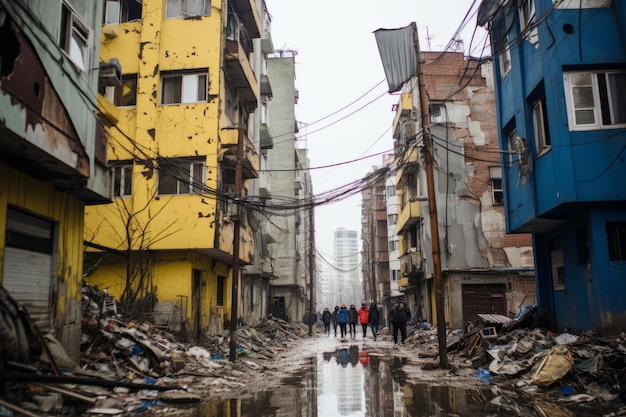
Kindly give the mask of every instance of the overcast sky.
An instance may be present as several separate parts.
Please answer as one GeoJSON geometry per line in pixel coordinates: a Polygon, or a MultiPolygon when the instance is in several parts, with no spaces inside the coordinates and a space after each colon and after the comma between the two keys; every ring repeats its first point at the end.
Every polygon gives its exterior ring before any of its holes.
{"type": "MultiPolygon", "coordinates": [[[[445,48],[470,8],[476,9],[480,1],[466,0],[390,0],[384,1],[362,0],[322,0],[314,1],[292,0],[265,0],[272,19],[272,38],[275,49],[296,50],[296,87],[299,92],[299,101],[295,109],[298,122],[309,124],[306,135],[311,168],[340,164],[332,168],[312,170],[314,193],[318,195],[361,178],[375,166],[382,165],[382,156],[366,157],[393,149],[391,126],[394,116],[392,106],[398,102],[398,95],[386,93],[388,89],[373,32],[379,28],[392,29],[406,26],[413,21],[417,23],[422,51],[440,51],[445,48]]],[[[316,248],[327,260],[332,260],[333,232],[340,227],[358,231],[360,239],[361,197],[360,192],[353,197],[316,209],[316,248]]],[[[461,35],[467,54],[475,24],[475,16],[461,35]]],[[[472,56],[480,56],[484,39],[483,30],[472,43],[471,52],[472,56]]]]}

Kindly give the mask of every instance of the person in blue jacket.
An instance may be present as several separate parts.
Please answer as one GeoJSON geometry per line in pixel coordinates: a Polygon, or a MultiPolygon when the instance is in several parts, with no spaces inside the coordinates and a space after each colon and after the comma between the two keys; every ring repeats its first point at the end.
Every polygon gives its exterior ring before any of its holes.
{"type": "Polygon", "coordinates": [[[344,339],[347,335],[347,324],[349,320],[349,314],[345,304],[342,304],[338,314],[338,321],[340,328],[341,338],[344,339]]]}

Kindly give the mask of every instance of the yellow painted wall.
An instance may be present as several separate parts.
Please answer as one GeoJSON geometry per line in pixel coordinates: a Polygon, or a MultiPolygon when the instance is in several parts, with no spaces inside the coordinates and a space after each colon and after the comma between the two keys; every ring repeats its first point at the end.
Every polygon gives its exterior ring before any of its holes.
{"type": "Polygon", "coordinates": [[[4,164],[0,162],[0,283],[2,278],[7,207],[12,206],[57,223],[58,227],[57,246],[58,244],[56,285],[58,292],[55,315],[54,327],[57,331],[56,336],[64,345],[72,357],[77,358],[80,338],[83,258],[83,221],[84,205],[81,201],[73,197],[4,164]]]}
{"type": "MultiPolygon", "coordinates": [[[[158,300],[176,303],[178,296],[188,296],[188,303],[187,317],[193,329],[192,305],[192,269],[202,270],[201,301],[201,315],[202,319],[201,328],[207,328],[211,319],[221,320],[224,314],[230,316],[232,281],[230,277],[230,268],[222,263],[215,263],[208,258],[200,255],[186,252],[160,252],[155,255],[154,263],[151,268],[153,272],[153,279],[152,283],[156,288],[158,300]],[[225,296],[223,307],[217,307],[217,276],[226,276],[224,292],[225,296]]],[[[89,284],[97,287],[102,290],[106,290],[117,299],[121,297],[125,284],[126,264],[118,258],[119,262],[113,263],[103,262],[95,272],[85,279],[89,284]]]]}

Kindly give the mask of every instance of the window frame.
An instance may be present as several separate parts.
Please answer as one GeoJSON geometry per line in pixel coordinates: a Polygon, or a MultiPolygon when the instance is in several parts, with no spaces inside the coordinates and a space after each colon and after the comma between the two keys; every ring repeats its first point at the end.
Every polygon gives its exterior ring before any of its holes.
{"type": "MultiPolygon", "coordinates": [[[[612,94],[620,89],[611,89],[610,80],[608,77],[612,74],[626,74],[626,70],[620,69],[606,69],[604,70],[576,70],[563,72],[564,91],[568,116],[568,126],[570,131],[578,131],[622,128],[626,127],[626,111],[622,110],[624,114],[620,116],[625,120],[622,122],[615,122],[619,115],[615,115],[614,102],[612,94]],[[574,90],[576,88],[590,88],[592,102],[591,107],[581,105],[577,107],[574,90]],[[578,123],[576,113],[580,111],[588,111],[591,110],[593,115],[593,123],[578,123]],[[573,84],[572,77],[577,74],[590,74],[592,81],[588,84],[573,84]],[[609,123],[607,125],[605,118],[610,117],[609,123]],[[605,80],[600,80],[601,75],[605,80]]],[[[626,87],[626,78],[624,81],[624,87],[626,87]]]]}
{"type": "Polygon", "coordinates": [[[103,24],[107,25],[110,24],[117,24],[140,20],[142,12],[142,4],[141,0],[105,0],[104,3],[103,24]],[[117,10],[113,10],[110,8],[113,4],[117,4],[117,10]],[[133,2],[139,4],[134,8],[129,5],[133,2]],[[137,11],[136,7],[138,6],[139,16],[135,16],[137,11]]]}
{"type": "Polygon", "coordinates": [[[606,222],[607,244],[607,253],[609,258],[609,262],[622,262],[626,261],[626,221],[610,221],[606,222]]]}
{"type": "Polygon", "coordinates": [[[565,274],[564,272],[565,266],[562,240],[556,239],[549,242],[550,265],[551,269],[551,274],[553,286],[553,291],[563,291],[566,289],[565,280],[565,274]]]}
{"type": "Polygon", "coordinates": [[[495,167],[489,167],[489,172],[491,189],[492,199],[492,205],[504,205],[504,200],[503,183],[502,172],[500,166],[495,167]],[[497,183],[499,183],[499,187],[496,187],[497,183]]]}
{"type": "Polygon", "coordinates": [[[217,277],[216,288],[216,307],[224,307],[225,301],[226,279],[226,277],[218,275],[217,277]]]}
{"type": "Polygon", "coordinates": [[[205,159],[194,158],[184,159],[163,159],[158,162],[159,166],[157,184],[157,194],[161,196],[170,195],[195,195],[202,194],[204,185],[206,180],[206,163],[205,159]],[[165,192],[162,188],[175,186],[175,190],[167,189],[165,192]],[[168,169],[177,170],[176,174],[171,172],[166,172],[168,169]],[[174,185],[165,182],[175,181],[174,185]],[[186,180],[182,179],[183,175],[187,176],[186,180]],[[199,178],[195,176],[199,174],[199,178]]]}
{"type": "Polygon", "coordinates": [[[200,16],[210,16],[212,7],[211,0],[192,0],[189,2],[197,2],[197,4],[201,5],[202,13],[191,13],[184,4],[190,0],[166,0],[165,11],[165,18],[167,19],[184,18],[200,16]],[[176,3],[178,4],[178,8],[174,9],[176,3]]]}
{"type": "Polygon", "coordinates": [[[113,104],[118,107],[136,107],[137,91],[137,85],[138,79],[137,74],[123,74],[121,78],[121,85],[117,86],[106,86],[105,89],[104,96],[113,104]],[[125,87],[129,87],[129,91],[134,91],[132,102],[128,104],[124,101],[121,101],[127,96],[123,94],[125,87]]]}
{"type": "Polygon", "coordinates": [[[513,166],[514,163],[519,162],[519,158],[516,157],[519,150],[517,144],[517,129],[514,125],[508,132],[505,132],[507,139],[508,157],[509,163],[509,167],[513,166]]]}
{"type": "Polygon", "coordinates": [[[549,151],[551,148],[551,142],[547,122],[547,116],[545,102],[543,97],[534,101],[531,107],[533,126],[535,147],[537,156],[549,151]]]}
{"type": "Polygon", "coordinates": [[[209,76],[208,69],[204,69],[193,71],[180,71],[165,73],[161,74],[161,93],[160,106],[201,103],[208,101],[208,90],[209,76]],[[174,93],[176,96],[166,102],[166,83],[176,79],[180,79],[180,83],[179,91],[174,93]],[[197,95],[195,100],[191,99],[193,90],[189,89],[193,86],[194,78],[195,80],[195,91],[197,95]],[[200,90],[201,84],[199,80],[204,76],[204,90],[200,90]],[[203,97],[199,96],[203,93],[203,97]]]}
{"type": "Polygon", "coordinates": [[[133,163],[125,163],[119,162],[111,167],[111,171],[113,190],[113,197],[128,197],[132,195],[132,188],[133,183],[132,179],[133,169],[133,163]]]}
{"type": "Polygon", "coordinates": [[[63,52],[69,59],[73,66],[82,72],[88,72],[89,68],[91,35],[92,31],[81,16],[77,13],[69,3],[63,0],[61,8],[61,23],[59,33],[59,46],[63,52]],[[83,44],[73,43],[76,40],[74,36],[76,33],[83,44]],[[74,46],[78,47],[79,51],[73,50],[74,46]],[[80,57],[74,56],[78,52],[80,57]]]}

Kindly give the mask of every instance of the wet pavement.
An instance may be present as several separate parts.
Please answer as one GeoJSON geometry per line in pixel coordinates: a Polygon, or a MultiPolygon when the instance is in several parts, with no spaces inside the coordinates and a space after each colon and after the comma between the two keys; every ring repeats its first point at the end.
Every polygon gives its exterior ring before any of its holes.
{"type": "Polygon", "coordinates": [[[277,367],[270,368],[258,378],[241,378],[247,386],[233,399],[207,400],[196,406],[182,406],[154,407],[148,415],[172,415],[206,417],[237,416],[244,417],[261,416],[326,417],[353,416],[397,417],[410,416],[420,417],[441,416],[475,417],[490,416],[589,417],[626,415],[624,404],[614,401],[590,402],[584,397],[577,398],[555,395],[555,390],[541,390],[517,384],[496,381],[477,374],[473,369],[438,370],[433,359],[420,358],[418,350],[407,345],[394,346],[389,337],[381,337],[375,342],[371,339],[358,337],[342,343],[339,339],[318,336],[311,339],[303,339],[284,354],[277,367]]]}

